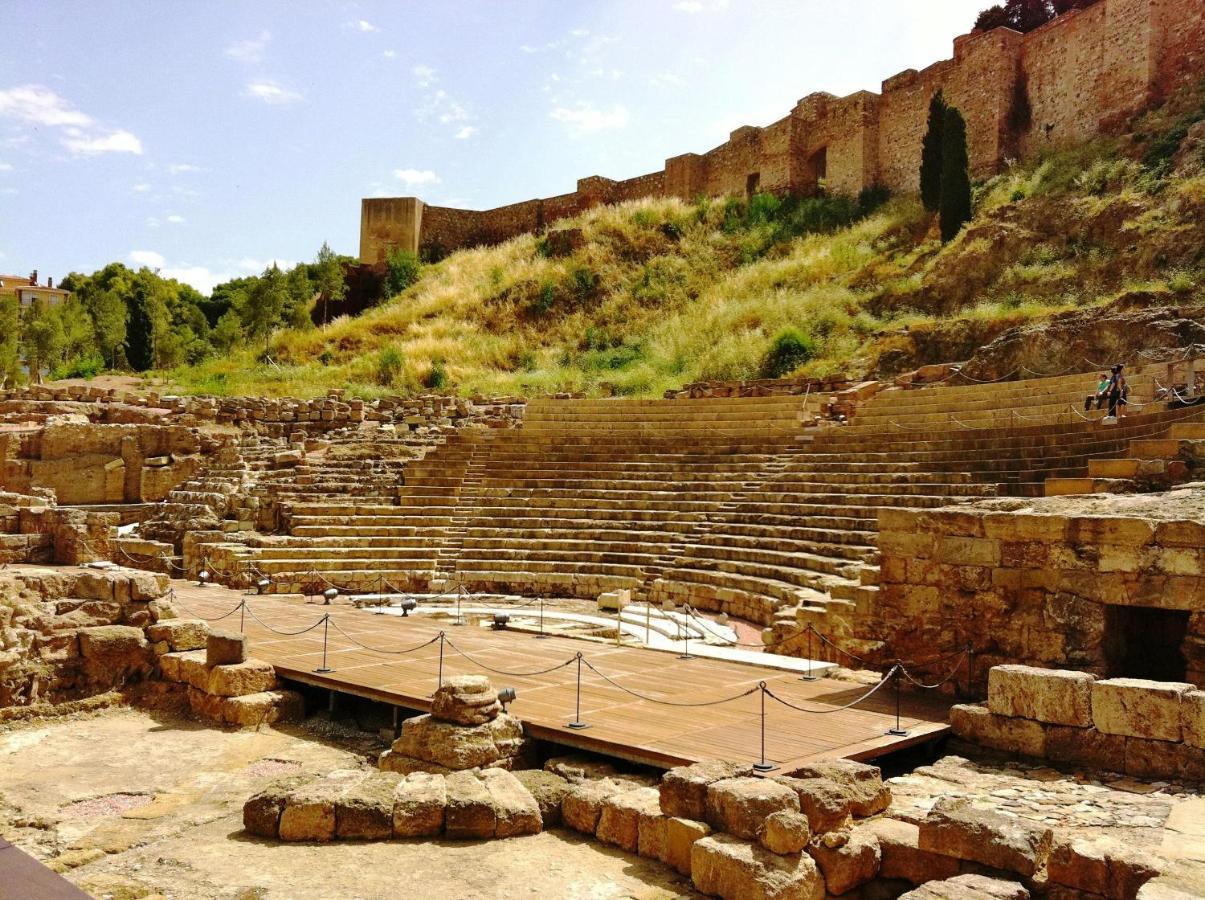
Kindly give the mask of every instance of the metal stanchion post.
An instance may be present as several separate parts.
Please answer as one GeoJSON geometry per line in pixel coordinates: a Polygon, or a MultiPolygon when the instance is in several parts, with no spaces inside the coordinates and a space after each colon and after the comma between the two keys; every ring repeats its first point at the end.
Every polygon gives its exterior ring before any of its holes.
{"type": "Polygon", "coordinates": [[[582,655],[579,651],[576,655],[577,670],[576,677],[576,689],[575,712],[574,720],[565,726],[571,729],[580,730],[590,727],[589,725],[581,720],[580,710],[581,688],[581,675],[582,655]]]}
{"type": "Polygon", "coordinates": [[[687,604],[683,609],[684,621],[679,624],[685,642],[684,647],[684,652],[677,657],[681,660],[689,660],[694,659],[689,652],[690,614],[690,608],[687,604]]]}
{"type": "Polygon", "coordinates": [[[765,737],[765,701],[767,690],[767,684],[763,681],[759,683],[760,703],[760,761],[752,766],[754,770],[760,772],[770,772],[778,767],[771,764],[766,760],[765,737]]]}
{"type": "Polygon", "coordinates": [[[900,737],[907,736],[908,731],[903,729],[901,723],[901,698],[900,694],[901,688],[900,683],[901,667],[898,659],[893,669],[895,693],[895,727],[887,731],[887,735],[900,737]]]}
{"type": "Polygon", "coordinates": [[[244,598],[240,603],[240,633],[244,633],[244,619],[246,607],[246,599],[244,598]]]}
{"type": "Polygon", "coordinates": [[[463,591],[461,586],[457,584],[456,611],[456,619],[453,625],[460,626],[464,624],[461,616],[461,599],[463,591]]]}
{"type": "Polygon", "coordinates": [[[546,638],[550,636],[544,632],[544,598],[541,596],[539,600],[539,630],[536,636],[538,638],[546,638]]]}
{"type": "Polygon", "coordinates": [[[324,616],[323,623],[324,630],[323,637],[323,653],[322,666],[314,670],[315,673],[328,673],[333,671],[327,664],[327,649],[330,613],[328,613],[324,616]]]}
{"type": "Polygon", "coordinates": [[[646,597],[645,603],[646,609],[646,646],[650,643],[651,637],[651,600],[646,597]]]}
{"type": "Polygon", "coordinates": [[[814,627],[810,622],[807,627],[808,639],[808,643],[807,658],[808,666],[806,674],[801,677],[801,680],[808,681],[815,681],[818,677],[814,674],[813,667],[813,641],[814,627]]]}

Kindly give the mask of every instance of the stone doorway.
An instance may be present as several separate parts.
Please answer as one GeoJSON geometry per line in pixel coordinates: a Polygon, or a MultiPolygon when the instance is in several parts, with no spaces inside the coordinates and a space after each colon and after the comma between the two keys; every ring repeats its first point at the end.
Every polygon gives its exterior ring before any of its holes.
{"type": "Polygon", "coordinates": [[[746,197],[752,197],[757,193],[760,187],[760,172],[755,172],[748,175],[746,181],[746,197]]]}
{"type": "Polygon", "coordinates": [[[1105,611],[1105,624],[1103,644],[1107,677],[1123,677],[1142,678],[1161,681],[1185,681],[1187,668],[1183,648],[1189,621],[1189,611],[1127,606],[1106,606],[1105,611]]]}
{"type": "Polygon", "coordinates": [[[827,176],[827,147],[824,146],[815,151],[808,157],[804,168],[801,192],[807,195],[821,194],[825,189],[827,176]]]}

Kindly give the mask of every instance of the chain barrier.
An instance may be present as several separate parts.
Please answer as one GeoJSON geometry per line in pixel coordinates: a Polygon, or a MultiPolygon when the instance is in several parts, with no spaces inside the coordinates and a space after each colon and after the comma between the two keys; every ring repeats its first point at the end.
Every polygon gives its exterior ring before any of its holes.
{"type": "Polygon", "coordinates": [[[714,700],[689,702],[664,700],[649,696],[622,685],[598,669],[591,663],[583,657],[582,661],[584,665],[610,685],[643,701],[661,705],[680,707],[705,707],[718,705],[736,700],[745,697],[762,689],[760,686],[755,686],[743,692],[724,698],[714,700]]]}
{"type": "Polygon", "coordinates": [[[896,674],[902,667],[897,664],[892,667],[882,679],[867,692],[854,700],[840,707],[831,707],[823,710],[807,709],[792,703],[778,696],[771,691],[768,686],[764,688],[766,694],[781,704],[794,710],[807,714],[822,715],[843,712],[864,701],[884,687],[896,674]]]}
{"type": "Polygon", "coordinates": [[[333,628],[351,642],[368,651],[388,655],[404,655],[418,651],[444,638],[444,632],[441,632],[425,642],[409,648],[400,650],[395,650],[373,647],[362,642],[345,631],[333,618],[331,624],[333,628]]]}
{"type": "Polygon", "coordinates": [[[492,673],[516,677],[531,677],[549,673],[566,667],[577,661],[575,656],[565,661],[544,669],[533,671],[511,671],[494,668],[476,659],[471,655],[457,646],[450,638],[445,637],[443,641],[458,654],[483,669],[492,673]]]}
{"type": "Polygon", "coordinates": [[[915,678],[903,664],[896,664],[900,674],[916,687],[925,690],[935,690],[940,688],[957,676],[964,663],[970,656],[970,650],[964,650],[960,655],[959,660],[951,671],[944,677],[938,681],[931,684],[922,682],[915,678]]]}
{"type": "Polygon", "coordinates": [[[258,623],[265,628],[274,633],[281,636],[297,636],[308,632],[329,621],[330,618],[329,613],[324,615],[311,625],[305,628],[294,631],[286,631],[280,630],[268,624],[261,619],[248,604],[245,607],[247,613],[258,623]]]}

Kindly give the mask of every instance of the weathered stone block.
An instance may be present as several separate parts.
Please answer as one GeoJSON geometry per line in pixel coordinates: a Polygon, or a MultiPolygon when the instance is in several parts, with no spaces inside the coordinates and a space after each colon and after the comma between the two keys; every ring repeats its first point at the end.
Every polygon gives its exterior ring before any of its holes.
{"type": "Polygon", "coordinates": [[[145,630],[150,640],[167,642],[171,652],[202,650],[206,648],[209,626],[204,621],[188,619],[171,619],[150,626],[145,630]]]}
{"type": "Polygon", "coordinates": [[[798,853],[805,849],[811,836],[811,830],[806,816],[802,812],[780,811],[767,816],[759,833],[759,841],[763,847],[771,852],[783,855],[798,853]]]}
{"type": "Polygon", "coordinates": [[[288,795],[310,779],[306,776],[291,776],[273,782],[245,802],[243,810],[244,830],[250,834],[274,840],[278,838],[280,817],[285,807],[288,795]]]}
{"type": "Polygon", "coordinates": [[[1048,877],[1050,882],[1114,900],[1132,900],[1145,883],[1159,874],[1159,870],[1153,863],[1153,856],[1107,838],[1094,840],[1076,839],[1062,840],[1053,847],[1048,863],[1048,877]]]}
{"type": "Polygon", "coordinates": [[[1120,773],[1125,771],[1126,744],[1127,738],[1120,735],[1105,734],[1093,728],[1086,729],[1069,726],[1045,726],[1045,756],[1052,761],[1070,763],[1086,766],[1099,771],[1120,773]]]}
{"type": "Polygon", "coordinates": [[[493,806],[496,821],[494,836],[500,838],[540,833],[543,826],[539,806],[533,797],[511,772],[499,768],[488,768],[481,771],[480,776],[493,806]]]}
{"type": "Polygon", "coordinates": [[[481,839],[493,837],[497,826],[497,817],[492,799],[486,786],[476,772],[470,771],[453,772],[445,778],[447,793],[445,812],[445,835],[451,839],[481,839]]]}
{"type": "Polygon", "coordinates": [[[1040,757],[1045,754],[1045,731],[1042,724],[1030,719],[1014,718],[993,713],[984,705],[954,705],[950,711],[950,725],[956,735],[974,743],[1008,752],[1040,757]]]}
{"type": "Polygon", "coordinates": [[[1090,673],[1062,670],[1044,669],[1020,665],[993,666],[988,675],[988,708],[992,714],[1035,720],[1044,723],[1083,727],[1092,726],[1092,688],[1095,678],[1090,673]]]}
{"type": "Polygon", "coordinates": [[[1182,740],[1189,746],[1200,749],[1205,749],[1205,690],[1193,690],[1181,695],[1181,720],[1182,740]]]}
{"type": "Polygon", "coordinates": [[[431,716],[438,720],[464,725],[480,725],[493,720],[502,712],[502,707],[497,698],[497,693],[489,679],[483,676],[465,675],[447,678],[432,697],[431,716]]]}
{"type": "Polygon", "coordinates": [[[847,827],[850,819],[850,801],[840,787],[828,779],[818,778],[803,779],[783,776],[772,779],[790,789],[797,795],[800,810],[807,816],[813,834],[822,834],[847,827]]]}
{"type": "Polygon", "coordinates": [[[659,789],[649,787],[612,795],[602,802],[596,835],[601,842],[614,845],[630,852],[637,852],[639,847],[639,829],[641,817],[660,816],[659,789]]]}
{"type": "Polygon", "coordinates": [[[919,825],[919,847],[923,849],[1007,871],[1014,871],[1026,877],[1031,876],[1044,864],[1052,843],[1051,829],[986,810],[975,809],[962,800],[941,799],[919,825]]]}
{"type": "Polygon", "coordinates": [[[670,769],[663,775],[660,786],[661,809],[665,815],[688,819],[701,820],[705,819],[707,789],[709,785],[726,778],[747,776],[753,773],[749,766],[720,761],[703,761],[692,765],[670,769]]]}
{"type": "Polygon", "coordinates": [[[366,840],[387,840],[393,836],[393,814],[395,790],[401,778],[395,774],[378,772],[372,774],[354,786],[335,802],[336,836],[341,839],[366,840]]]}
{"type": "Polygon", "coordinates": [[[505,714],[479,725],[467,726],[441,721],[430,715],[419,715],[404,721],[401,735],[391,748],[399,755],[434,763],[451,770],[461,770],[492,765],[501,762],[512,760],[522,752],[524,741],[522,723],[513,716],[505,714]]]}
{"type": "Polygon", "coordinates": [[[211,666],[239,664],[245,661],[247,657],[247,644],[245,636],[241,634],[211,631],[207,636],[206,646],[207,652],[206,663],[211,666]]]}
{"type": "Polygon", "coordinates": [[[404,776],[395,787],[393,807],[393,835],[402,838],[435,836],[443,831],[447,796],[445,780],[443,776],[417,772],[404,776]]]}
{"type": "Polygon", "coordinates": [[[1094,727],[1103,733],[1166,741],[1177,741],[1181,739],[1182,695],[1194,689],[1192,684],[1175,682],[1159,682],[1140,679],[1117,678],[1095,682],[1092,693],[1092,714],[1094,727]]]}
{"type": "Polygon", "coordinates": [[[184,668],[187,660],[189,665],[204,669],[205,650],[163,654],[159,659],[160,672],[165,680],[183,683],[188,683],[188,675],[184,668]]]}
{"type": "Polygon", "coordinates": [[[902,895],[898,900],[1030,900],[1030,891],[1019,883],[977,874],[966,874],[940,881],[932,881],[902,895]]]}
{"type": "Polygon", "coordinates": [[[272,690],[276,687],[276,677],[273,667],[267,662],[249,659],[239,664],[215,666],[209,669],[205,690],[213,696],[235,697],[272,690]]]}
{"type": "Polygon", "coordinates": [[[959,873],[960,862],[955,858],[931,851],[919,849],[919,827],[911,822],[885,818],[869,822],[862,826],[871,830],[879,841],[881,855],[880,878],[906,881],[915,884],[922,884],[928,881],[951,878],[959,873]]]}
{"type": "Polygon", "coordinates": [[[666,844],[664,862],[680,873],[689,876],[691,872],[691,854],[694,843],[711,834],[711,827],[704,822],[676,817],[666,817],[666,844]]]}
{"type": "Polygon", "coordinates": [[[745,839],[755,840],[762,823],[766,816],[779,811],[799,812],[800,802],[795,791],[785,785],[768,779],[755,777],[740,777],[721,780],[708,786],[705,806],[706,820],[714,828],[745,839]]]}
{"type": "Polygon", "coordinates": [[[564,796],[562,803],[562,819],[565,825],[580,832],[590,835],[596,835],[604,801],[609,797],[623,790],[622,786],[605,780],[598,782],[586,782],[572,787],[564,796]]]}
{"type": "Polygon", "coordinates": [[[855,828],[849,832],[848,840],[830,846],[824,841],[818,841],[809,848],[809,852],[817,864],[824,878],[828,894],[844,894],[875,878],[880,868],[881,853],[877,837],[873,832],[863,828],[855,828]]]}
{"type": "Polygon", "coordinates": [[[81,629],[79,633],[80,651],[86,675],[95,684],[108,687],[118,685],[129,679],[143,676],[151,671],[152,655],[142,629],[129,626],[106,625],[81,629]]]}
{"type": "Polygon", "coordinates": [[[305,784],[287,795],[285,807],[280,817],[279,836],[282,841],[329,841],[334,839],[336,831],[336,803],[353,787],[366,777],[364,773],[348,770],[338,770],[321,779],[305,784]]]}
{"type": "Polygon", "coordinates": [[[841,790],[849,804],[850,813],[857,817],[869,817],[885,810],[890,806],[892,797],[890,787],[883,783],[881,771],[878,767],[855,761],[842,759],[813,763],[800,768],[793,772],[793,776],[801,779],[820,778],[830,780],[841,790]]]}
{"type": "Polygon", "coordinates": [[[824,881],[814,861],[807,855],[779,856],[758,846],[727,835],[711,835],[693,843],[691,855],[691,875],[693,883],[699,891],[732,900],[821,900],[825,895],[824,881]]]}
{"type": "Polygon", "coordinates": [[[298,692],[289,690],[271,690],[237,697],[221,698],[221,718],[225,723],[240,727],[258,727],[265,724],[298,721],[304,717],[304,699],[298,692]]]}
{"type": "Polygon", "coordinates": [[[542,770],[527,770],[519,769],[513,773],[537,802],[545,830],[561,823],[561,805],[564,797],[570,788],[569,782],[555,773],[542,770]]]}

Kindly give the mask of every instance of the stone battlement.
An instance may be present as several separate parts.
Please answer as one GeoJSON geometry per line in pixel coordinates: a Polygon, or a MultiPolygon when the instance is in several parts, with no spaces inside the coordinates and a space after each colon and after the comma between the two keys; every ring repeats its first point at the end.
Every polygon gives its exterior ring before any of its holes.
{"type": "Polygon", "coordinates": [[[437,255],[466,247],[497,243],[604,204],[657,196],[675,196],[689,201],[699,196],[746,195],[759,191],[807,195],[821,190],[851,195],[875,184],[903,193],[917,190],[921,147],[929,100],[938,89],[967,119],[971,170],[976,177],[994,174],[1007,158],[1028,157],[1050,147],[1073,144],[1117,129],[1127,118],[1205,74],[1205,0],[1104,0],[1086,9],[1070,12],[1025,35],[1006,28],[963,35],[954,39],[954,56],[919,70],[909,69],[885,79],[879,94],[863,90],[842,98],[823,92],[807,95],[783,118],[764,127],[742,126],[725,143],[705,153],[688,153],[667,159],[663,170],[620,181],[597,176],[580,179],[574,192],[481,211],[432,206],[415,197],[362,199],[360,262],[382,264],[391,248],[437,255]]]}

